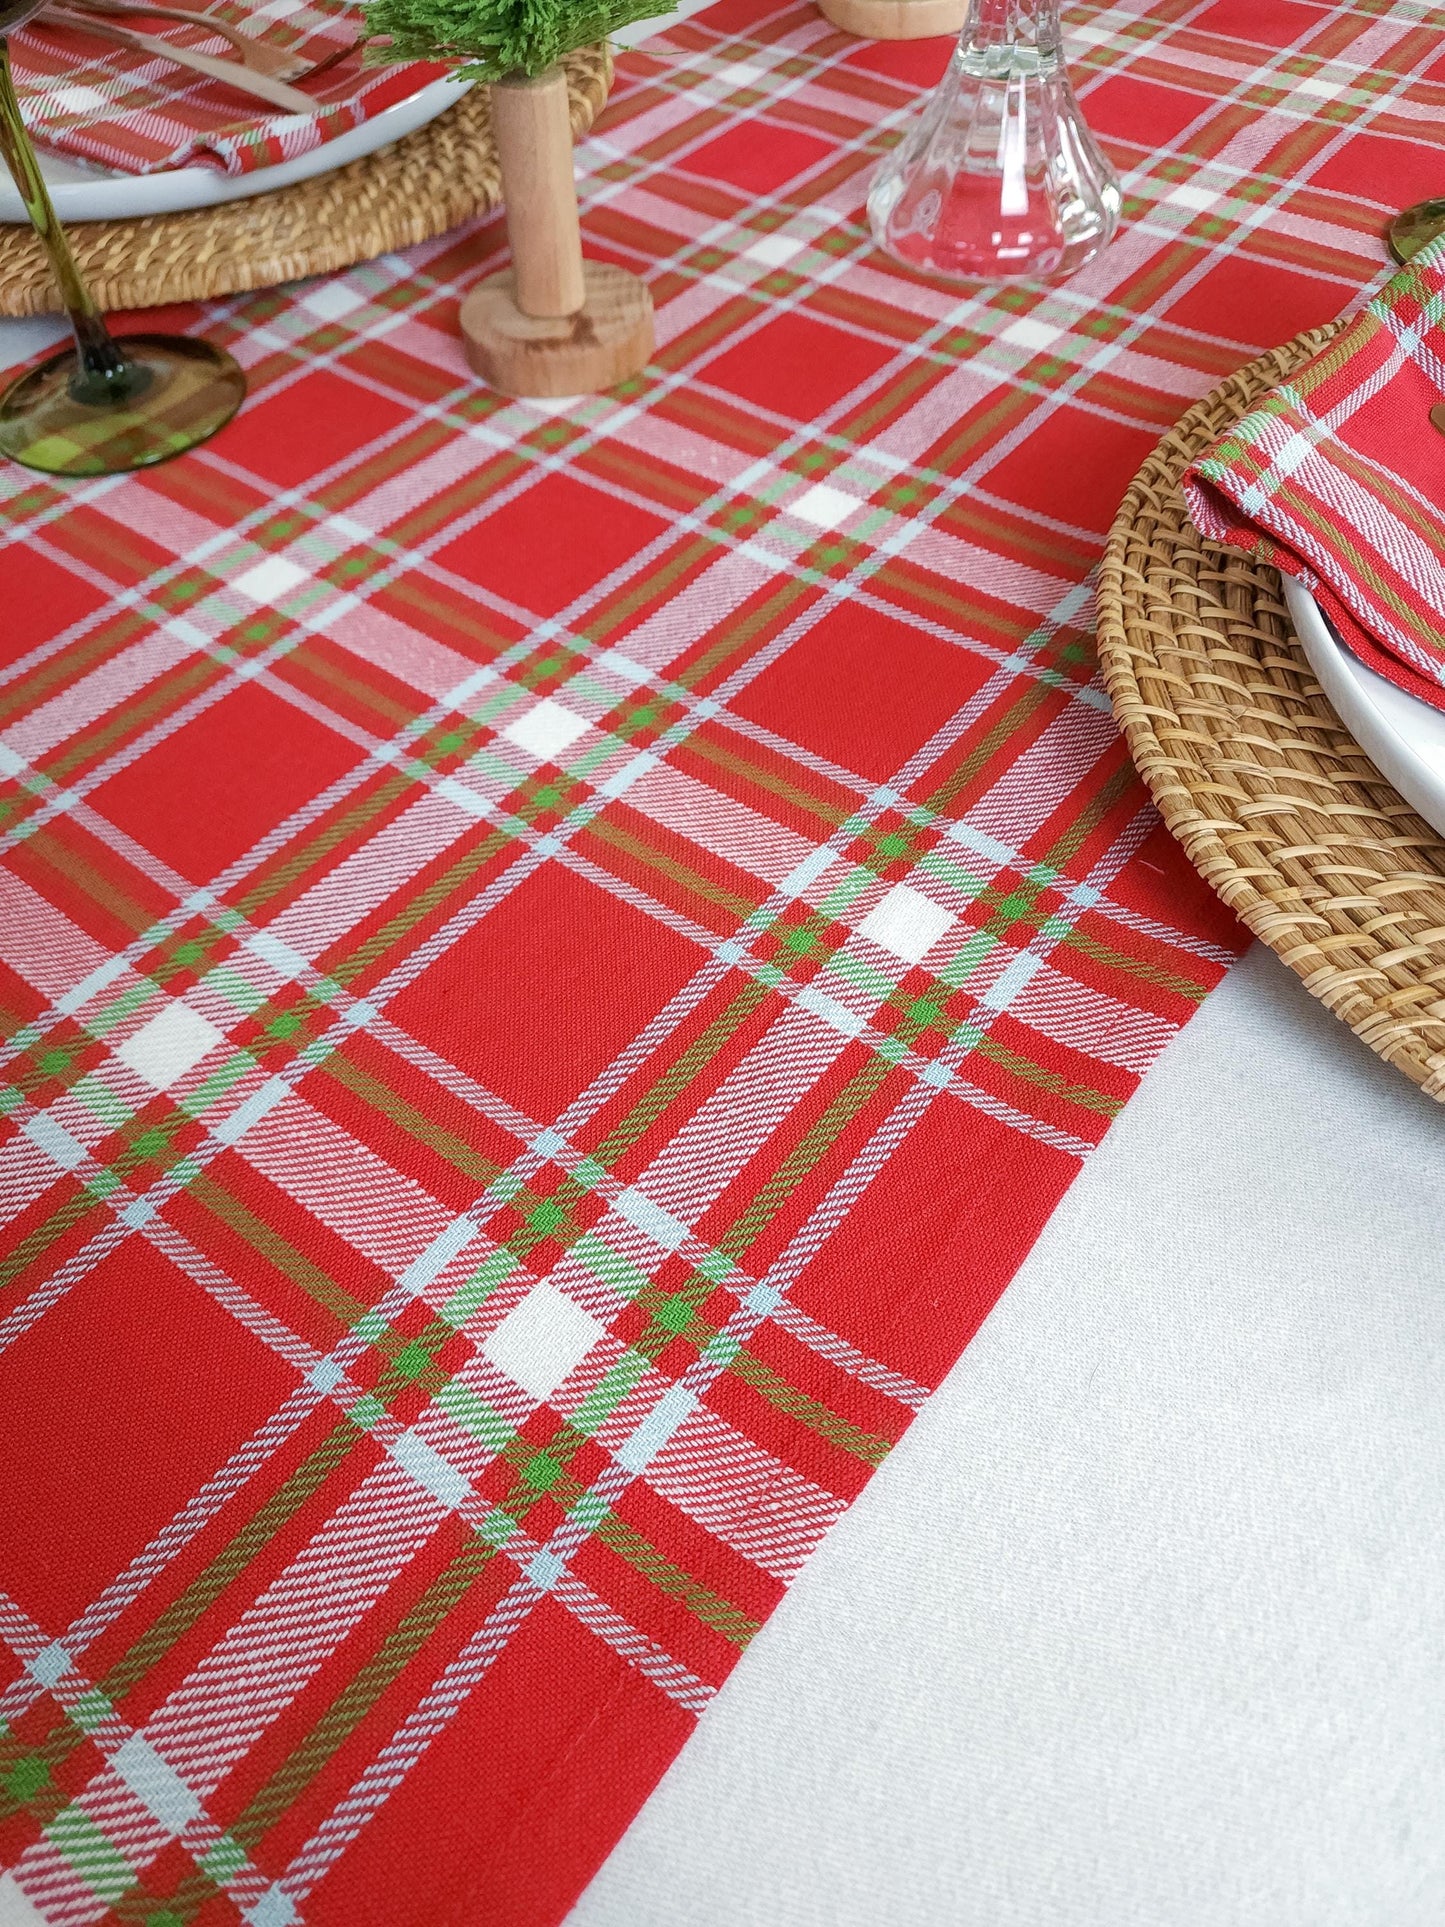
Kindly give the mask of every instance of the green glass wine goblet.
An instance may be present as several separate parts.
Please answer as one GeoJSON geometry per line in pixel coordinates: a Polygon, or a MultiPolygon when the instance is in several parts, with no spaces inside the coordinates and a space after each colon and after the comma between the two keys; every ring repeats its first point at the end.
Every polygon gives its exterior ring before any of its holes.
{"type": "Polygon", "coordinates": [[[89,476],[131,470],[169,459],[211,436],[234,415],[245,395],[245,375],[231,355],[200,338],[154,334],[113,338],[81,276],[55,213],[21,115],[10,68],[7,34],[37,12],[46,0],[0,0],[0,147],[33,226],[47,253],[72,328],[73,344],[14,381],[0,397],[0,454],[32,468],[60,475],[89,476]]]}

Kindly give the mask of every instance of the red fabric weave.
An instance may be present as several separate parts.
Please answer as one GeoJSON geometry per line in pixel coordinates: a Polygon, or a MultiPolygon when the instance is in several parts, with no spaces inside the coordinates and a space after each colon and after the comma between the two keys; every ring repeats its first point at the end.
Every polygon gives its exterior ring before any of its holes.
{"type": "Polygon", "coordinates": [[[1445,708],[1445,431],[1431,424],[1431,410],[1445,402],[1445,241],[1436,241],[1366,304],[1348,327],[1208,450],[1183,478],[1192,518],[1206,537],[1238,547],[1301,581],[1310,590],[1349,649],[1371,668],[1436,707],[1445,708]]]}
{"type": "Polygon", "coordinates": [[[868,244],[862,199],[882,145],[949,50],[852,40],[806,5],[727,0],[621,63],[616,97],[579,157],[587,251],[647,276],[659,322],[653,365],[613,395],[532,406],[487,393],[461,356],[457,305],[505,256],[501,218],[341,276],[181,315],[244,360],[251,399],[212,443],[157,470],[80,486],[0,471],[11,542],[0,650],[0,1177],[8,1220],[0,1290],[0,1835],[1,1897],[61,1922],[211,1927],[556,1927],[801,1566],[968,1342],[1119,1107],[1236,954],[1242,935],[1161,828],[1117,735],[1093,655],[1091,583],[1113,511],[1141,460],[1182,410],[1259,351],[1339,312],[1377,272],[1384,205],[1432,190],[1445,170],[1439,30],[1344,4],[1079,9],[1070,29],[1084,108],[1126,173],[1128,224],[1102,257],[1064,287],[955,293],[898,272],[868,244]]]}

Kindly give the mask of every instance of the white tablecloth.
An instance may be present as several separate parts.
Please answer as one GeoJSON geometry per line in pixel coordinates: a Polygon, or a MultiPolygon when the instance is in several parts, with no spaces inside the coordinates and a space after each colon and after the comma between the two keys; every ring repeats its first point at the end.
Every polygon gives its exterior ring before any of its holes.
{"type": "Polygon", "coordinates": [[[808,1566],[572,1916],[568,1927],[1441,1927],[1445,1896],[1445,1110],[1420,1097],[1256,948],[1146,1078],[959,1365],[808,1566]]]}

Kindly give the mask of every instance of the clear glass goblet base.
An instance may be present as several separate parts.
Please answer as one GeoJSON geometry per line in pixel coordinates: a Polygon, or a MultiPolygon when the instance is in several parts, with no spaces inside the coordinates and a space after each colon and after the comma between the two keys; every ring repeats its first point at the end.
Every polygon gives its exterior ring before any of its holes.
{"type": "Polygon", "coordinates": [[[975,173],[959,168],[944,185],[924,178],[910,196],[908,183],[895,176],[868,204],[874,241],[900,263],[939,280],[983,285],[1009,280],[1047,281],[1065,278],[1089,261],[1110,240],[1117,220],[1118,202],[1106,189],[1093,206],[1047,193],[1039,187],[1018,192],[1014,205],[1002,208],[999,181],[992,172],[975,173]]]}
{"type": "Polygon", "coordinates": [[[901,264],[934,278],[969,283],[1054,279],[1073,273],[1109,242],[1118,222],[1122,198],[1117,177],[1092,137],[1070,86],[1062,55],[1058,0],[971,0],[967,20],[947,72],[935,91],[916,111],[899,144],[879,168],[868,195],[868,217],[876,244],[901,264]]]}
{"type": "Polygon", "coordinates": [[[88,367],[75,347],[69,347],[20,377],[0,397],[0,454],[28,467],[54,474],[79,477],[127,471],[164,461],[209,438],[235,414],[247,392],[244,374],[230,354],[201,339],[145,334],[122,338],[119,358],[102,368],[88,367]]]}

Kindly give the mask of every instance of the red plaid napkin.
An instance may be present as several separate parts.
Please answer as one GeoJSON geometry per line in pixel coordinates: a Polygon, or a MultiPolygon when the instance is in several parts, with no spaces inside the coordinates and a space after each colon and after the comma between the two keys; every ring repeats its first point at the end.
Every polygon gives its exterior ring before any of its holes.
{"type": "MultiPolygon", "coordinates": [[[[36,21],[11,36],[12,63],[24,118],[34,140],[64,153],[141,175],[205,160],[234,176],[296,157],[361,124],[447,71],[444,66],[410,62],[387,68],[363,67],[360,48],[314,80],[294,83],[317,100],[314,115],[287,114],[155,56],[118,47],[74,27],[36,21]]],[[[362,29],[359,11],[345,0],[270,0],[253,14],[234,3],[210,9],[218,18],[315,63],[356,40],[362,29]]],[[[177,41],[200,53],[236,57],[223,37],[171,21],[118,16],[115,23],[177,41]]]]}
{"type": "Polygon", "coordinates": [[[1445,708],[1445,436],[1429,421],[1430,409],[1445,399],[1445,241],[1439,241],[1388,283],[1331,343],[1210,448],[1185,475],[1184,490],[1195,526],[1209,539],[1240,547],[1297,578],[1313,593],[1346,645],[1369,666],[1437,707],[1445,708]]]}

